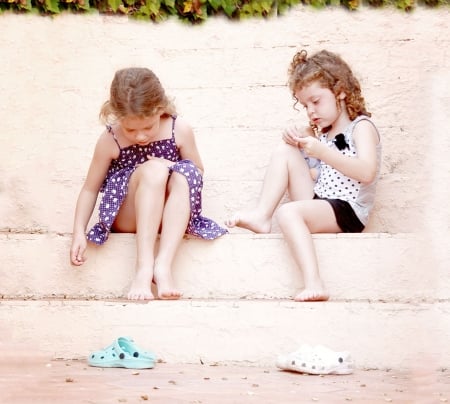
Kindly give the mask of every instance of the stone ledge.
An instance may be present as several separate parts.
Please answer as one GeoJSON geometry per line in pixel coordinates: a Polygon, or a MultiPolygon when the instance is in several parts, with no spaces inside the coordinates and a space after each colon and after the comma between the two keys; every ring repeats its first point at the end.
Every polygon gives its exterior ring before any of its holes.
{"type": "MultiPolygon", "coordinates": [[[[411,234],[394,234],[363,233],[359,234],[322,234],[314,236],[322,276],[331,293],[332,300],[406,301],[432,301],[449,298],[450,280],[424,252],[424,242],[421,237],[411,234]],[[428,273],[424,276],[424,268],[433,268],[428,273]]],[[[121,298],[125,295],[134,274],[135,244],[133,234],[113,234],[104,246],[89,245],[87,262],[81,267],[72,267],[69,262],[70,234],[0,234],[0,253],[3,258],[0,296],[7,298],[36,298],[61,297],[87,299],[121,298]]],[[[227,235],[215,241],[208,241],[191,238],[184,239],[174,264],[174,277],[185,298],[216,299],[290,299],[302,286],[301,272],[295,267],[283,238],[278,234],[260,235],[239,233],[227,235]]]]}

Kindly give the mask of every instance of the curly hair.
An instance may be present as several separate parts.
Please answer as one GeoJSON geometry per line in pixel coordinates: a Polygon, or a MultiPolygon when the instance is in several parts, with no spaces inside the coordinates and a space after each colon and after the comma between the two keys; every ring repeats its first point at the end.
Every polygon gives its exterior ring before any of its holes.
{"type": "Polygon", "coordinates": [[[115,73],[110,89],[110,98],[103,105],[100,111],[99,117],[104,122],[110,122],[115,120],[119,120],[126,116],[149,117],[161,112],[164,114],[175,114],[176,110],[171,100],[167,97],[158,77],[148,68],[133,67],[119,70],[115,73]]]}
{"type": "Polygon", "coordinates": [[[289,68],[288,73],[289,77],[288,82],[289,87],[295,100],[294,109],[298,102],[295,93],[313,82],[318,81],[323,87],[331,90],[337,98],[340,93],[345,93],[346,108],[350,119],[354,120],[357,116],[362,115],[371,116],[371,113],[366,110],[364,97],[361,92],[361,86],[348,65],[340,56],[327,50],[323,50],[316,53],[309,57],[306,50],[302,50],[295,54],[289,68]]]}

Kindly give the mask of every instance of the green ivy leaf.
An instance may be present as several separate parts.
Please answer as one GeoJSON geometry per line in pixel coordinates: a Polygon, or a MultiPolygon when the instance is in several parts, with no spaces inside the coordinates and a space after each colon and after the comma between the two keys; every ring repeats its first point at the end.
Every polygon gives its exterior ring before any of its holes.
{"type": "Polygon", "coordinates": [[[107,0],[108,4],[111,8],[113,12],[117,12],[117,9],[118,11],[120,5],[122,5],[122,0],[107,0]]]}
{"type": "Polygon", "coordinates": [[[158,15],[160,11],[161,6],[161,2],[158,0],[146,0],[146,6],[148,10],[148,14],[146,15],[158,15]]]}
{"type": "Polygon", "coordinates": [[[328,7],[343,7],[349,10],[356,10],[364,4],[374,8],[385,6],[393,7],[408,12],[413,11],[416,6],[421,5],[432,8],[450,6],[450,0],[0,0],[0,13],[7,11],[24,11],[35,14],[57,14],[65,10],[72,12],[86,12],[92,9],[96,9],[101,13],[119,13],[144,20],[163,21],[173,14],[183,21],[192,24],[204,22],[209,16],[222,13],[231,19],[239,19],[280,15],[291,7],[301,4],[315,8],[322,9],[328,7]]]}
{"type": "Polygon", "coordinates": [[[90,10],[90,5],[89,0],[84,0],[82,1],[78,1],[77,5],[77,9],[80,9],[86,11],[90,10]]]}
{"type": "Polygon", "coordinates": [[[399,9],[406,11],[411,11],[414,7],[414,0],[401,0],[396,3],[396,4],[399,9]]]}
{"type": "Polygon", "coordinates": [[[221,3],[222,7],[224,11],[228,17],[232,17],[233,13],[235,12],[237,8],[236,4],[234,0],[222,0],[221,3]]]}
{"type": "Polygon", "coordinates": [[[208,2],[215,11],[218,11],[221,6],[222,0],[208,0],[208,2]]]}
{"type": "Polygon", "coordinates": [[[60,3],[59,0],[45,0],[45,7],[46,11],[57,14],[58,13],[60,12],[59,3],[60,3]]]}

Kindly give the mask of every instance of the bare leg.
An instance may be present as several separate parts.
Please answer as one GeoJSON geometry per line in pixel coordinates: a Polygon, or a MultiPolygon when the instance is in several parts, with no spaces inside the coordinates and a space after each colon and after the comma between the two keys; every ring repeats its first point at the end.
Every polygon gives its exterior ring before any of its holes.
{"type": "Polygon", "coordinates": [[[189,186],[184,176],[174,171],[171,175],[168,186],[168,194],[164,208],[162,221],[159,251],[155,262],[154,271],[154,278],[158,288],[158,297],[162,299],[179,299],[182,295],[174,286],[174,282],[172,276],[172,268],[173,260],[185,233],[190,216],[189,191],[189,186]]]}
{"type": "Polygon", "coordinates": [[[236,213],[224,222],[229,228],[237,226],[250,230],[256,233],[269,233],[271,229],[272,216],[285,193],[288,191],[292,200],[312,199],[313,195],[313,182],[307,165],[298,148],[282,143],[273,154],[266,172],[257,206],[253,209],[248,209],[236,213]]]}
{"type": "Polygon", "coordinates": [[[156,161],[150,161],[138,167],[131,177],[127,196],[122,206],[114,224],[116,230],[124,232],[136,232],[137,259],[136,264],[136,274],[129,291],[128,298],[132,300],[150,300],[154,299],[151,289],[151,283],[154,275],[153,271],[154,265],[154,249],[157,238],[164,205],[166,188],[169,173],[166,166],[156,161]]]}
{"type": "Polygon", "coordinates": [[[334,213],[328,202],[319,200],[310,200],[306,201],[291,202],[283,205],[277,212],[277,218],[282,232],[290,249],[297,266],[302,269],[303,273],[305,289],[295,296],[294,300],[299,301],[321,301],[328,300],[329,295],[325,288],[322,280],[319,274],[319,268],[316,253],[311,234],[323,232],[339,232],[341,231],[336,222],[334,213]]]}

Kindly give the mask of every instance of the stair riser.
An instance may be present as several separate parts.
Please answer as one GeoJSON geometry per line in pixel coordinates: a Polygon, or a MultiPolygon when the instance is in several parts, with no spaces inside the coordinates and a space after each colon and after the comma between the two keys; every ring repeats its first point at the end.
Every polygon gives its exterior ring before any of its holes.
{"type": "MultiPolygon", "coordinates": [[[[69,262],[70,235],[35,235],[0,235],[0,253],[3,258],[0,293],[4,298],[31,297],[35,298],[56,297],[79,298],[119,298],[125,296],[134,274],[135,250],[135,236],[130,234],[113,234],[105,245],[99,247],[91,245],[87,253],[88,261],[82,267],[72,267],[69,262]]],[[[424,254],[423,242],[420,238],[409,235],[392,236],[376,234],[338,235],[314,235],[322,276],[334,300],[409,301],[447,299],[450,288],[450,278],[442,274],[440,283],[435,281],[439,275],[438,268],[424,276],[424,268],[433,267],[431,258],[424,254]]],[[[213,299],[243,298],[286,299],[292,298],[302,287],[302,275],[293,262],[283,238],[279,235],[253,235],[231,234],[214,241],[206,241],[192,238],[183,240],[174,265],[174,274],[176,282],[186,298],[213,299]]]]}
{"type": "Polygon", "coordinates": [[[8,325],[13,340],[22,347],[47,353],[54,358],[85,358],[90,352],[108,345],[119,336],[131,336],[140,345],[155,352],[161,360],[171,363],[235,363],[252,365],[273,366],[277,355],[295,350],[303,343],[325,345],[335,350],[349,350],[358,368],[397,369],[413,367],[430,359],[436,367],[450,367],[450,303],[412,305],[373,303],[332,303],[296,304],[291,302],[231,301],[185,301],[165,302],[157,301],[146,304],[118,302],[55,301],[45,302],[0,301],[0,323],[8,325]]]}

